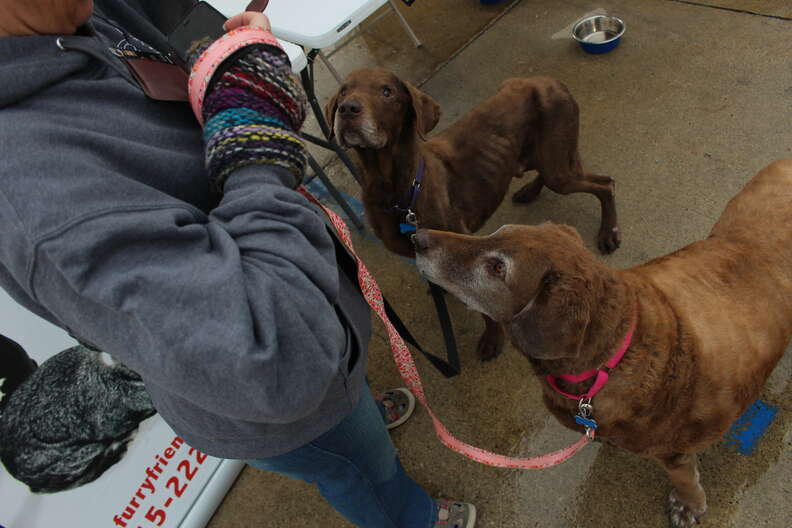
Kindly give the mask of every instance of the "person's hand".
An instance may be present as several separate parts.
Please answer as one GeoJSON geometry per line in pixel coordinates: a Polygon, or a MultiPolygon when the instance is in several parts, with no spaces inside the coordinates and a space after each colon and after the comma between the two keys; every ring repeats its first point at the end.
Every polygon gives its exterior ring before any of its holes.
{"type": "Polygon", "coordinates": [[[260,12],[246,11],[229,18],[225,23],[223,27],[226,31],[230,31],[239,27],[246,26],[259,27],[267,31],[271,31],[271,26],[267,16],[260,12]]]}

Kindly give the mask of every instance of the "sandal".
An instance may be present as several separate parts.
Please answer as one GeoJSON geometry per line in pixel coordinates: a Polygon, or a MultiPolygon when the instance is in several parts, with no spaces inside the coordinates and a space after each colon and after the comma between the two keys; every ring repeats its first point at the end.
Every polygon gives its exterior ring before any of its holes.
{"type": "Polygon", "coordinates": [[[433,528],[474,528],[476,521],[476,509],[474,505],[467,503],[455,502],[444,499],[437,499],[438,511],[438,519],[433,528]]]}
{"type": "Polygon", "coordinates": [[[387,428],[390,430],[402,424],[410,417],[414,410],[416,401],[411,392],[405,388],[398,388],[379,394],[373,396],[378,404],[387,428]]]}

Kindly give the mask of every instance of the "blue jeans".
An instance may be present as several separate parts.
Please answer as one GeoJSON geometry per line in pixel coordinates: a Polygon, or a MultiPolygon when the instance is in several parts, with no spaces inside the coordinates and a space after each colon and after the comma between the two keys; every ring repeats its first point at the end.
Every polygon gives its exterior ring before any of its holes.
{"type": "Polygon", "coordinates": [[[312,442],[291,452],[273,457],[247,461],[253,467],[286,475],[292,478],[316,484],[323,497],[338,511],[357,526],[368,528],[432,528],[438,516],[435,501],[407,475],[399,460],[384,423],[382,415],[369,389],[365,385],[356,408],[338,425],[312,442]]]}

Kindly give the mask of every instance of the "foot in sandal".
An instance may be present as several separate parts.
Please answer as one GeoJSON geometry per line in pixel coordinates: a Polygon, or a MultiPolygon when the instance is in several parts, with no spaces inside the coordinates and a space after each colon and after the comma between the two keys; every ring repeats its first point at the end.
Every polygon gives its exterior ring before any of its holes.
{"type": "Polygon", "coordinates": [[[375,394],[374,398],[378,405],[385,421],[387,429],[392,429],[404,423],[413,413],[415,406],[415,398],[410,391],[405,388],[398,388],[379,394],[375,394]]]}
{"type": "Polygon", "coordinates": [[[476,521],[476,509],[474,505],[468,503],[456,502],[445,499],[437,499],[438,509],[438,519],[435,524],[434,528],[474,528],[476,521]]]}

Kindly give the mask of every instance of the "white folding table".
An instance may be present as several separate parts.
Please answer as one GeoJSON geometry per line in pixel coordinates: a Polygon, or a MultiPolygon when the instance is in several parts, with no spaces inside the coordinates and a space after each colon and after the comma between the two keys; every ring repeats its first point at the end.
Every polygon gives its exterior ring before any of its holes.
{"type": "MultiPolygon", "coordinates": [[[[323,49],[336,43],[353,30],[378,9],[386,4],[389,0],[271,0],[265,11],[270,20],[274,34],[280,38],[314,49],[323,49]]],[[[236,3],[231,0],[220,0],[226,3],[236,3]]]]}
{"type": "MultiPolygon", "coordinates": [[[[420,46],[420,42],[395,5],[395,0],[270,0],[265,12],[271,21],[273,33],[278,37],[312,49],[323,49],[336,43],[357,27],[379,8],[389,3],[391,8],[395,12],[417,46],[420,46]]],[[[249,0],[209,0],[210,4],[228,17],[243,11],[248,4],[249,0]]]]}
{"type": "MultiPolygon", "coordinates": [[[[399,18],[401,23],[417,47],[422,45],[405,18],[396,6],[397,0],[337,0],[333,1],[313,0],[271,0],[266,10],[268,15],[278,21],[273,23],[273,33],[277,36],[308,48],[321,59],[340,85],[343,80],[328,59],[329,55],[325,55],[321,50],[337,43],[356,28],[378,9],[386,4],[399,18]]],[[[386,11],[379,16],[385,16],[386,11]]]]}

